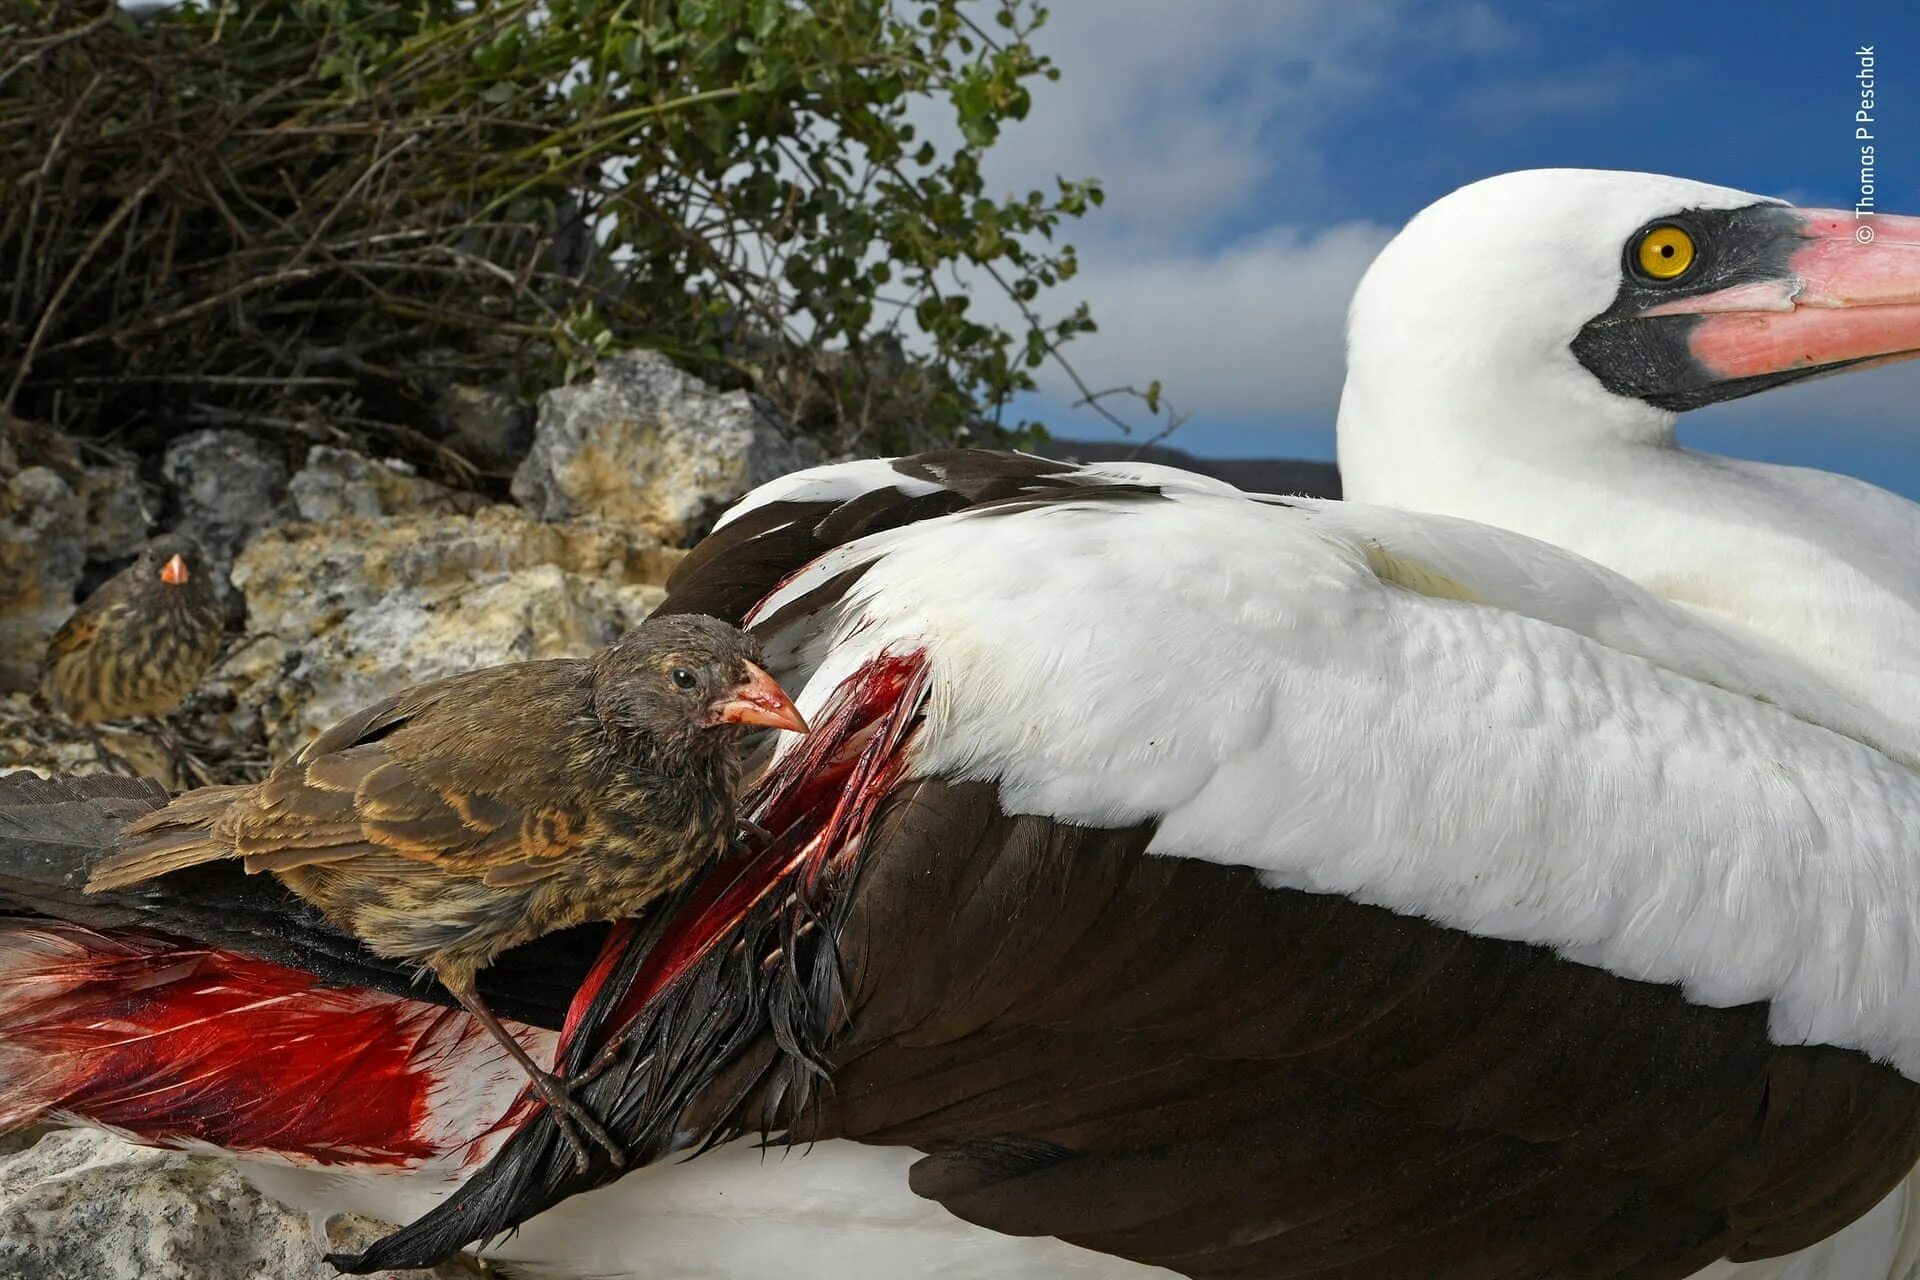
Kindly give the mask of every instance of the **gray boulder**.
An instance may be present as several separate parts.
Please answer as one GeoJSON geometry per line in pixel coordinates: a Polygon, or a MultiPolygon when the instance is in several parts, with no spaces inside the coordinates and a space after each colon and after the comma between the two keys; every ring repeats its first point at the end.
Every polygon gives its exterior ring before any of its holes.
{"type": "MultiPolygon", "coordinates": [[[[36,1280],[338,1280],[316,1230],[304,1216],[276,1204],[247,1183],[230,1163],[131,1145],[94,1130],[56,1130],[13,1153],[0,1156],[0,1275],[36,1280]]],[[[375,1224],[347,1219],[328,1226],[328,1247],[360,1244],[375,1224]]],[[[393,1273],[410,1277],[474,1277],[480,1274],[469,1260],[454,1260],[431,1272],[393,1273]]]]}
{"type": "Polygon", "coordinates": [[[49,466],[27,467],[0,485],[0,691],[33,689],[48,638],[70,614],[86,558],[85,504],[75,487],[49,466]]]}
{"type": "Polygon", "coordinates": [[[826,460],[818,443],[788,432],[758,400],[744,392],[718,393],[655,352],[633,351],[603,360],[589,382],[551,391],[542,397],[533,446],[515,475],[511,491],[522,506],[544,521],[595,515],[636,524],[668,543],[686,546],[707,531],[722,509],[752,488],[776,477],[826,460]]]}
{"type": "Polygon", "coordinates": [[[183,436],[169,443],[162,460],[162,474],[175,491],[179,508],[178,528],[198,539],[223,590],[235,555],[255,534],[294,513],[285,496],[289,473],[279,454],[256,438],[237,430],[209,429],[183,436]]]}
{"type": "Polygon", "coordinates": [[[128,463],[86,467],[77,489],[83,506],[84,548],[89,561],[115,561],[135,556],[147,540],[153,520],[152,508],[134,467],[128,463]]]}
{"type": "Polygon", "coordinates": [[[0,693],[33,688],[47,640],[73,610],[89,563],[112,567],[135,554],[148,538],[151,509],[133,466],[122,463],[82,466],[71,449],[62,448],[44,465],[31,466],[0,477],[0,693]]]}
{"type": "Polygon", "coordinates": [[[611,641],[644,618],[664,595],[661,585],[682,554],[629,525],[590,520],[548,525],[504,504],[468,516],[427,514],[284,523],[264,532],[243,552],[232,573],[247,602],[247,629],[180,713],[193,738],[213,748],[263,760],[284,756],[339,718],[408,684],[482,666],[527,659],[582,655],[611,641]]]}
{"type": "Polygon", "coordinates": [[[411,514],[467,514],[483,505],[476,495],[458,492],[418,476],[402,462],[371,459],[359,453],[317,444],[309,450],[304,467],[289,481],[288,494],[300,519],[329,520],[352,516],[377,516],[411,514]]]}

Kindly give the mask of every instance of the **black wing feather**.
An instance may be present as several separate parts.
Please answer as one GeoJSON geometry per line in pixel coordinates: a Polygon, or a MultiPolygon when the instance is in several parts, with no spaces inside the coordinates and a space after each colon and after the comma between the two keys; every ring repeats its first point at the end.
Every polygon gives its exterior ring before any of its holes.
{"type": "MultiPolygon", "coordinates": [[[[127,823],[166,804],[167,791],[152,780],[110,775],[41,779],[27,772],[0,776],[0,913],[41,915],[97,928],[140,927],[304,970],[335,986],[365,988],[456,1007],[452,996],[410,966],[379,957],[268,876],[250,876],[232,862],[207,864],[106,894],[86,894],[83,889],[93,864],[113,852],[118,834],[127,823]]],[[[605,938],[606,925],[591,925],[548,936],[504,954],[480,978],[480,988],[502,1016],[554,1030],[561,1026],[569,1003],[605,938]]]]}

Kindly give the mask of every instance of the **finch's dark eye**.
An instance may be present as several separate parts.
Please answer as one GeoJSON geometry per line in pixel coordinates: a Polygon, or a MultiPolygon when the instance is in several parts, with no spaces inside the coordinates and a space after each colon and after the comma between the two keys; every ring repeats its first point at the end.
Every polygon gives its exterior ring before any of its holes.
{"type": "Polygon", "coordinates": [[[693,672],[683,667],[676,667],[670,672],[670,677],[676,686],[683,690],[691,690],[696,686],[697,680],[693,672]]]}

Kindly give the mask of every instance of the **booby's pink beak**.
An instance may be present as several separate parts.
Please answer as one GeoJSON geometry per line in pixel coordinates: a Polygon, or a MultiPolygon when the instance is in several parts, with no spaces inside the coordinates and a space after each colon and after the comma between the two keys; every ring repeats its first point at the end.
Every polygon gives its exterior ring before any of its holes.
{"type": "Polygon", "coordinates": [[[809,727],[795,705],[775,679],[764,669],[753,663],[746,663],[750,679],[731,690],[727,699],[714,707],[714,722],[767,727],[806,733],[809,727]]]}
{"type": "Polygon", "coordinates": [[[160,581],[170,586],[181,586],[189,581],[190,575],[188,567],[182,555],[176,553],[164,564],[159,574],[160,581]]]}
{"type": "Polygon", "coordinates": [[[1920,355],[1920,218],[1877,214],[1858,218],[1849,210],[1792,210],[1802,221],[1799,244],[1786,257],[1787,274],[1652,306],[1643,315],[1698,315],[1686,341],[1691,354],[1714,379],[1730,380],[1890,362],[1920,355]]]}

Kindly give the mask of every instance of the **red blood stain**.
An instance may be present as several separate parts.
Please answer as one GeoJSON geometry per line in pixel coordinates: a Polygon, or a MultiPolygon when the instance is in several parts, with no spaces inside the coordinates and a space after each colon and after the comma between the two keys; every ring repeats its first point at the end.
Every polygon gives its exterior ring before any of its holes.
{"type": "Polygon", "coordinates": [[[141,931],[96,932],[76,926],[38,923],[6,931],[0,963],[0,1129],[48,1112],[66,1112],[156,1143],[206,1142],[227,1150],[269,1150],[329,1163],[402,1164],[434,1153],[421,1137],[433,1078],[421,1058],[422,1043],[444,1030],[457,1040],[467,1029],[446,1022],[458,1012],[361,990],[329,988],[302,971],[141,931]]]}

